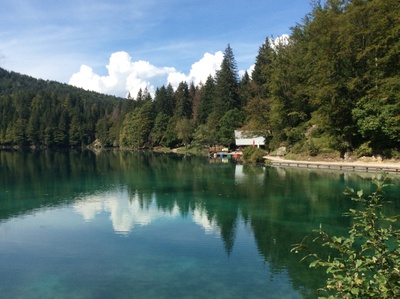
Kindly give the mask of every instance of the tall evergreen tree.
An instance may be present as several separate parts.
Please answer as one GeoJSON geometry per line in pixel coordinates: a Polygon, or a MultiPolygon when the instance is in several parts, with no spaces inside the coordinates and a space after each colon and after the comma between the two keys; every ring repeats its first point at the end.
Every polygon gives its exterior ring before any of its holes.
{"type": "Polygon", "coordinates": [[[238,90],[239,95],[240,99],[241,107],[245,107],[251,98],[253,98],[254,94],[254,84],[253,84],[247,71],[246,71],[239,83],[238,90]]]}
{"type": "Polygon", "coordinates": [[[215,83],[214,78],[210,75],[209,75],[204,86],[200,89],[199,110],[198,123],[203,124],[205,124],[209,115],[210,115],[214,108],[214,103],[216,102],[215,97],[216,99],[215,88],[215,83]]]}
{"type": "Polygon", "coordinates": [[[200,118],[201,104],[201,91],[202,85],[200,82],[200,86],[196,86],[195,88],[193,81],[192,83],[189,90],[192,101],[192,117],[193,123],[194,125],[198,125],[200,122],[200,118]]]}
{"type": "Polygon", "coordinates": [[[269,38],[266,38],[265,42],[259,49],[256,59],[253,72],[252,73],[252,79],[256,86],[260,97],[264,98],[268,96],[268,84],[271,78],[271,74],[272,70],[271,66],[272,60],[274,53],[274,51],[271,46],[271,42],[269,38]]]}
{"type": "Polygon", "coordinates": [[[167,87],[163,86],[162,86],[156,90],[154,99],[155,107],[157,114],[162,112],[171,117],[173,116],[175,108],[175,104],[174,93],[171,83],[167,87]]]}
{"type": "Polygon", "coordinates": [[[185,118],[189,120],[192,116],[192,100],[190,96],[188,84],[185,82],[181,82],[178,87],[175,93],[175,97],[176,103],[174,115],[179,119],[185,118]]]}
{"type": "Polygon", "coordinates": [[[168,144],[164,143],[164,139],[163,139],[168,128],[168,125],[170,117],[166,114],[162,112],[159,112],[155,118],[154,127],[152,128],[151,137],[152,146],[157,146],[159,145],[168,146],[168,144]]]}
{"type": "Polygon", "coordinates": [[[223,61],[222,61],[220,70],[216,73],[216,94],[214,106],[213,110],[215,110],[218,116],[221,117],[228,111],[235,108],[241,109],[240,98],[238,92],[238,78],[237,67],[234,55],[232,49],[229,44],[225,50],[223,61]]]}

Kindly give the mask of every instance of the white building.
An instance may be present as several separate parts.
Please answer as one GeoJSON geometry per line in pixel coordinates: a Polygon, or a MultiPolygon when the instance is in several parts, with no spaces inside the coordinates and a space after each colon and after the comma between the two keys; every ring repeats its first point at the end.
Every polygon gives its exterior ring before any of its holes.
{"type": "Polygon", "coordinates": [[[265,138],[261,136],[257,136],[254,132],[249,131],[245,131],[235,130],[234,132],[235,136],[235,140],[236,146],[255,146],[259,147],[265,145],[265,138]]]}

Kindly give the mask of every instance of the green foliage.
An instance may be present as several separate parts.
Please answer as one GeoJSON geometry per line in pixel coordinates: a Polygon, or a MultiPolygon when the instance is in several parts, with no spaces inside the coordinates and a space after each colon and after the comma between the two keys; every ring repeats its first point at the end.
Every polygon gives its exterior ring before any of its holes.
{"type": "Polygon", "coordinates": [[[374,152],[382,152],[387,148],[399,148],[398,99],[400,78],[398,70],[400,66],[400,43],[397,37],[400,29],[397,13],[400,8],[400,2],[395,0],[374,1],[327,1],[324,5],[315,0],[312,12],[305,17],[302,23],[295,26],[288,41],[278,43],[269,48],[269,40],[260,48],[253,73],[254,97],[248,101],[249,121],[253,129],[269,128],[272,136],[271,145],[276,147],[283,143],[292,144],[304,141],[295,138],[294,129],[311,120],[324,133],[331,136],[333,149],[343,151],[356,148],[362,143],[371,141],[370,146],[374,152]],[[256,110],[256,103],[265,102],[268,108],[256,110]]]}
{"type": "Polygon", "coordinates": [[[285,131],[285,133],[287,137],[287,145],[289,146],[297,143],[305,139],[305,127],[299,125],[299,126],[291,128],[287,128],[285,131]]]}
{"type": "Polygon", "coordinates": [[[264,160],[265,153],[266,155],[265,151],[257,147],[246,147],[243,151],[243,155],[242,157],[245,162],[252,163],[263,163],[265,159],[264,160]]]}
{"type": "Polygon", "coordinates": [[[261,132],[261,135],[267,136],[271,137],[272,127],[270,117],[270,100],[266,98],[258,97],[260,96],[255,96],[254,98],[250,99],[244,109],[245,109],[248,118],[247,122],[244,126],[246,130],[252,131],[256,131],[261,132]]]}
{"type": "Polygon", "coordinates": [[[123,138],[121,140],[121,145],[138,149],[149,146],[151,142],[150,138],[150,134],[152,129],[154,125],[155,117],[155,113],[154,106],[152,101],[146,101],[141,108],[136,109],[133,114],[128,114],[125,119],[122,131],[123,138]]]}
{"type": "Polygon", "coordinates": [[[398,117],[400,110],[400,106],[396,97],[391,98],[379,99],[369,97],[361,98],[353,110],[353,117],[357,123],[359,132],[363,138],[369,140],[372,148],[378,149],[381,148],[386,148],[390,145],[400,145],[400,118],[398,117]]]}
{"type": "Polygon", "coordinates": [[[193,144],[196,146],[208,146],[212,143],[208,140],[208,133],[206,125],[202,124],[203,125],[199,125],[195,130],[193,134],[193,144]]]}
{"type": "Polygon", "coordinates": [[[211,112],[208,116],[205,124],[198,127],[194,135],[196,143],[203,145],[207,145],[208,146],[217,144],[219,140],[218,136],[219,130],[219,120],[218,116],[216,112],[211,112]]]}
{"type": "Polygon", "coordinates": [[[388,158],[396,159],[400,159],[400,152],[398,150],[394,149],[392,149],[388,148],[383,151],[383,155],[388,158]]]}
{"type": "Polygon", "coordinates": [[[176,128],[177,136],[182,142],[185,146],[187,149],[187,147],[190,143],[192,139],[193,135],[194,128],[190,120],[186,118],[184,118],[177,121],[176,128]]]}
{"type": "Polygon", "coordinates": [[[188,119],[193,125],[195,142],[202,144],[215,144],[220,142],[227,145],[233,142],[233,129],[238,127],[226,113],[235,109],[244,115],[238,122],[243,129],[259,132],[266,138],[266,145],[269,150],[285,145],[289,149],[313,155],[332,150],[342,153],[359,148],[358,152],[365,152],[367,143],[372,154],[388,154],[400,151],[400,38],[400,24],[398,16],[400,1],[396,0],[344,1],[331,0],[327,1],[313,1],[312,11],[300,23],[293,27],[289,39],[266,38],[257,55],[251,79],[247,72],[239,82],[237,67],[232,48],[228,43],[219,71],[198,86],[181,82],[175,92],[171,84],[157,88],[153,102],[155,115],[160,115],[158,119],[151,121],[150,136],[131,137],[140,133],[130,129],[125,116],[152,100],[147,90],[140,90],[134,101],[131,95],[128,100],[106,96],[54,82],[39,80],[0,69],[0,145],[13,145],[42,147],[57,146],[86,146],[98,138],[103,144],[116,146],[133,138],[142,146],[175,146],[183,141],[183,127],[177,124],[180,119],[188,119]],[[317,125],[320,136],[307,141],[304,135],[306,124],[317,125]]]}
{"type": "Polygon", "coordinates": [[[304,146],[306,148],[307,152],[310,156],[316,156],[318,155],[320,151],[320,147],[314,143],[312,139],[308,139],[310,140],[307,140],[304,146]]]}
{"type": "Polygon", "coordinates": [[[224,114],[224,116],[220,119],[218,124],[219,128],[219,143],[224,145],[229,146],[234,143],[234,130],[240,128],[243,124],[245,118],[244,113],[243,111],[239,111],[237,108],[230,110],[224,114]]]}
{"type": "Polygon", "coordinates": [[[350,217],[354,220],[348,236],[332,236],[321,228],[314,231],[319,235],[312,241],[331,250],[331,254],[326,259],[311,251],[306,243],[306,238],[299,244],[293,245],[292,252],[306,251],[307,255],[302,259],[311,258],[310,268],[319,267],[324,267],[329,277],[326,283],[326,287],[319,290],[328,296],[320,298],[400,298],[400,233],[398,220],[400,216],[387,217],[383,212],[383,190],[387,185],[387,175],[383,174],[382,180],[372,182],[376,185],[376,189],[370,196],[365,196],[362,190],[356,192],[351,188],[346,189],[345,194],[351,196],[352,200],[360,204],[360,209],[350,209],[344,216],[350,217]]]}
{"type": "Polygon", "coordinates": [[[121,121],[125,115],[132,107],[128,101],[84,90],[56,82],[39,80],[26,76],[0,69],[0,145],[10,146],[14,145],[42,147],[60,147],[83,146],[88,145],[98,138],[105,144],[115,144],[115,140],[119,139],[119,130],[121,121]]]}
{"type": "Polygon", "coordinates": [[[252,77],[257,87],[257,92],[259,97],[264,98],[268,97],[269,90],[268,89],[268,85],[270,82],[272,70],[271,66],[272,64],[272,59],[274,56],[274,52],[271,46],[271,43],[268,37],[260,48],[255,62],[254,69],[252,73],[252,77]]]}
{"type": "Polygon", "coordinates": [[[370,146],[370,142],[366,142],[362,144],[353,152],[355,153],[357,157],[367,156],[371,156],[372,154],[372,148],[370,146]]]}
{"type": "Polygon", "coordinates": [[[151,139],[152,145],[161,145],[166,146],[166,144],[163,144],[163,139],[164,135],[167,130],[168,127],[169,117],[168,115],[162,112],[159,112],[156,117],[155,119],[154,126],[151,133],[151,139]]]}
{"type": "Polygon", "coordinates": [[[110,129],[112,125],[111,121],[105,118],[101,118],[96,124],[96,138],[100,141],[103,146],[108,147],[113,145],[113,141],[111,136],[110,133],[110,129]]]}
{"type": "Polygon", "coordinates": [[[179,143],[179,141],[176,130],[177,125],[177,121],[176,118],[172,117],[173,118],[170,118],[168,122],[167,129],[164,134],[162,139],[161,144],[165,145],[171,148],[176,147],[179,143]]]}
{"type": "Polygon", "coordinates": [[[311,156],[316,156],[323,153],[330,153],[335,152],[334,148],[337,148],[337,143],[332,137],[332,136],[326,133],[322,134],[318,134],[318,130],[314,130],[309,136],[304,142],[304,143],[301,142],[296,144],[302,144],[301,150],[300,148],[297,153],[305,153],[311,156]]]}
{"type": "Polygon", "coordinates": [[[175,108],[175,103],[174,92],[172,87],[173,86],[169,84],[167,87],[163,86],[156,91],[154,100],[156,112],[159,113],[163,113],[171,117],[173,116],[175,108]]]}
{"type": "Polygon", "coordinates": [[[188,119],[191,118],[192,114],[192,100],[189,93],[189,89],[187,83],[185,82],[181,82],[178,87],[175,93],[175,99],[176,103],[175,110],[175,115],[178,119],[180,118],[184,118],[188,119]]]}
{"type": "Polygon", "coordinates": [[[209,115],[213,110],[213,105],[215,101],[215,83],[214,78],[210,75],[207,79],[205,83],[205,84],[200,86],[198,94],[199,100],[197,104],[196,109],[195,117],[198,124],[205,124],[209,115]]]}
{"type": "Polygon", "coordinates": [[[235,108],[241,108],[240,104],[240,99],[238,89],[238,80],[237,67],[233,51],[229,44],[225,50],[223,61],[222,61],[220,70],[217,71],[216,78],[215,93],[216,91],[213,110],[217,113],[218,117],[221,117],[228,111],[235,108]]]}

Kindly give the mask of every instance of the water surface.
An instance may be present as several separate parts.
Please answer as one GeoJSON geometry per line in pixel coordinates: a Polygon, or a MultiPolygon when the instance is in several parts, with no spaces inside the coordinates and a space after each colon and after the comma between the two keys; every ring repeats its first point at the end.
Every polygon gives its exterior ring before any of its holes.
{"type": "MultiPolygon", "coordinates": [[[[340,215],[354,204],[341,194],[346,186],[370,191],[371,174],[240,165],[195,157],[128,152],[48,151],[38,152],[2,151],[0,155],[0,294],[5,298],[316,298],[315,290],[324,284],[323,272],[308,269],[307,263],[299,263],[300,256],[290,253],[291,245],[299,241],[322,223],[326,229],[337,234],[345,234],[351,222],[340,215]]],[[[398,201],[394,201],[389,210],[393,213],[400,210],[398,201]]],[[[399,188],[393,187],[388,196],[397,197],[399,188]]]]}

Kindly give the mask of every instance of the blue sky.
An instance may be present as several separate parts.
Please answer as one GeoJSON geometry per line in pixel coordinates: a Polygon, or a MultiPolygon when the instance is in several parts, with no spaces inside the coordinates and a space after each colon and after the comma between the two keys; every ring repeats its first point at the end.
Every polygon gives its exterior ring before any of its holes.
{"type": "Polygon", "coordinates": [[[156,87],[169,83],[175,86],[182,80],[193,81],[197,84],[210,74],[214,74],[220,63],[221,54],[229,43],[233,50],[239,70],[249,70],[254,63],[259,49],[267,37],[290,34],[290,27],[299,22],[311,9],[310,0],[138,0],[0,0],[0,67],[39,78],[59,81],[102,92],[123,96],[130,92],[135,95],[139,88],[147,88],[152,93],[156,87]]]}

